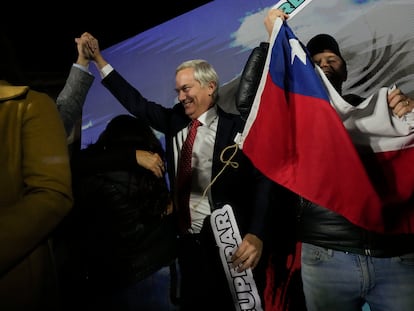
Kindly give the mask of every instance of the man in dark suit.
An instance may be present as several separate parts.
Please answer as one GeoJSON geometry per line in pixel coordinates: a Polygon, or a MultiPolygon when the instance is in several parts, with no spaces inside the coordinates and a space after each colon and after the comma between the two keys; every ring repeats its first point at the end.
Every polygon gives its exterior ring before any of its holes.
{"type": "MultiPolygon", "coordinates": [[[[175,198],[175,207],[180,224],[182,211],[189,208],[190,224],[179,232],[179,251],[178,260],[181,274],[180,303],[181,310],[231,310],[235,308],[209,221],[209,217],[214,210],[229,204],[232,208],[243,240],[232,255],[232,263],[238,273],[243,273],[248,267],[252,269],[260,293],[262,293],[265,275],[265,259],[263,247],[267,227],[266,222],[269,204],[269,195],[272,182],[255,169],[247,157],[237,147],[235,140],[243,127],[243,121],[239,115],[226,113],[217,105],[219,82],[217,74],[213,67],[204,60],[192,60],[182,63],[176,70],[176,90],[179,103],[170,109],[146,99],[116,71],[105,60],[100,53],[97,41],[93,38],[89,45],[93,54],[93,59],[102,77],[102,83],[130,113],[146,121],[153,128],[165,134],[167,163],[171,188],[175,198]],[[182,147],[189,131],[188,125],[195,120],[200,121],[192,151],[191,189],[189,203],[189,207],[178,203],[183,195],[177,184],[177,173],[182,147]]],[[[135,158],[135,152],[128,155],[135,158]]],[[[159,166],[164,169],[163,162],[159,166]]]]}

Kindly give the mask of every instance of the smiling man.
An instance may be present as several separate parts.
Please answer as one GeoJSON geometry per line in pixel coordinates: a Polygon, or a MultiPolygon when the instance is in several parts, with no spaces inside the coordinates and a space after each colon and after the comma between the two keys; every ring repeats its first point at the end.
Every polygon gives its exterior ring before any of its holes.
{"type": "MultiPolygon", "coordinates": [[[[179,244],[178,259],[181,276],[180,301],[180,310],[237,310],[231,294],[210,223],[211,213],[227,204],[233,208],[236,220],[243,240],[232,256],[232,264],[239,273],[251,268],[261,294],[263,289],[265,277],[265,264],[264,245],[270,191],[273,183],[258,171],[251,162],[237,147],[234,140],[242,130],[244,122],[239,115],[226,113],[216,103],[218,98],[219,78],[214,68],[206,60],[197,59],[184,62],[176,68],[175,88],[179,102],[171,109],[148,100],[136,89],[131,85],[102,57],[97,40],[93,38],[89,44],[94,61],[102,77],[102,83],[130,113],[148,123],[151,127],[165,135],[167,165],[177,218],[177,224],[179,244]],[[191,167],[189,180],[185,187],[181,186],[180,167],[188,142],[187,137],[193,138],[189,156],[191,167]],[[191,131],[193,122],[198,125],[191,131]]],[[[135,160],[136,154],[132,152],[118,155],[126,159],[135,160]]]]}

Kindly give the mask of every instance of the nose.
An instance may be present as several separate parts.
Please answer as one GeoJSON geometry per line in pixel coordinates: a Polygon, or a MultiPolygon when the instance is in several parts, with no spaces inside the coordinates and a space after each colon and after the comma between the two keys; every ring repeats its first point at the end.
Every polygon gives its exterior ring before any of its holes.
{"type": "Polygon", "coordinates": [[[179,102],[183,102],[186,98],[185,93],[183,91],[179,91],[177,95],[177,97],[179,102]]]}
{"type": "Polygon", "coordinates": [[[321,60],[320,58],[319,65],[320,67],[324,67],[328,65],[328,61],[326,59],[322,58],[321,60]]]}

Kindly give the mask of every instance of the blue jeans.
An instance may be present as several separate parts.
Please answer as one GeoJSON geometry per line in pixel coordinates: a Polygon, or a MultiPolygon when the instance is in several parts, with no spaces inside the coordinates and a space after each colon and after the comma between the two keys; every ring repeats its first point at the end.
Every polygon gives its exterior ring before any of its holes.
{"type": "Polygon", "coordinates": [[[302,243],[301,260],[302,277],[307,311],[360,311],[365,302],[369,305],[371,311],[414,311],[414,252],[403,256],[387,258],[379,258],[353,254],[320,247],[306,243],[302,243]]]}

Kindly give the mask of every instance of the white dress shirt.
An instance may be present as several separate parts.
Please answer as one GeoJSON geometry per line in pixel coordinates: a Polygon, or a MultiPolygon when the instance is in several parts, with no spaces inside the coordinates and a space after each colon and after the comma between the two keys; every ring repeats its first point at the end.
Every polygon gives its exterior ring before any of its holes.
{"type": "MultiPolygon", "coordinates": [[[[216,107],[212,107],[198,118],[202,125],[198,127],[196,136],[193,147],[192,160],[192,187],[190,195],[191,233],[199,233],[203,224],[205,217],[211,214],[210,199],[210,191],[209,187],[211,182],[212,165],[214,145],[217,131],[218,117],[216,107]],[[204,193],[207,188],[208,190],[204,193]]],[[[174,139],[174,158],[177,168],[179,153],[186,138],[188,133],[188,127],[186,127],[178,133],[174,139]]]]}

